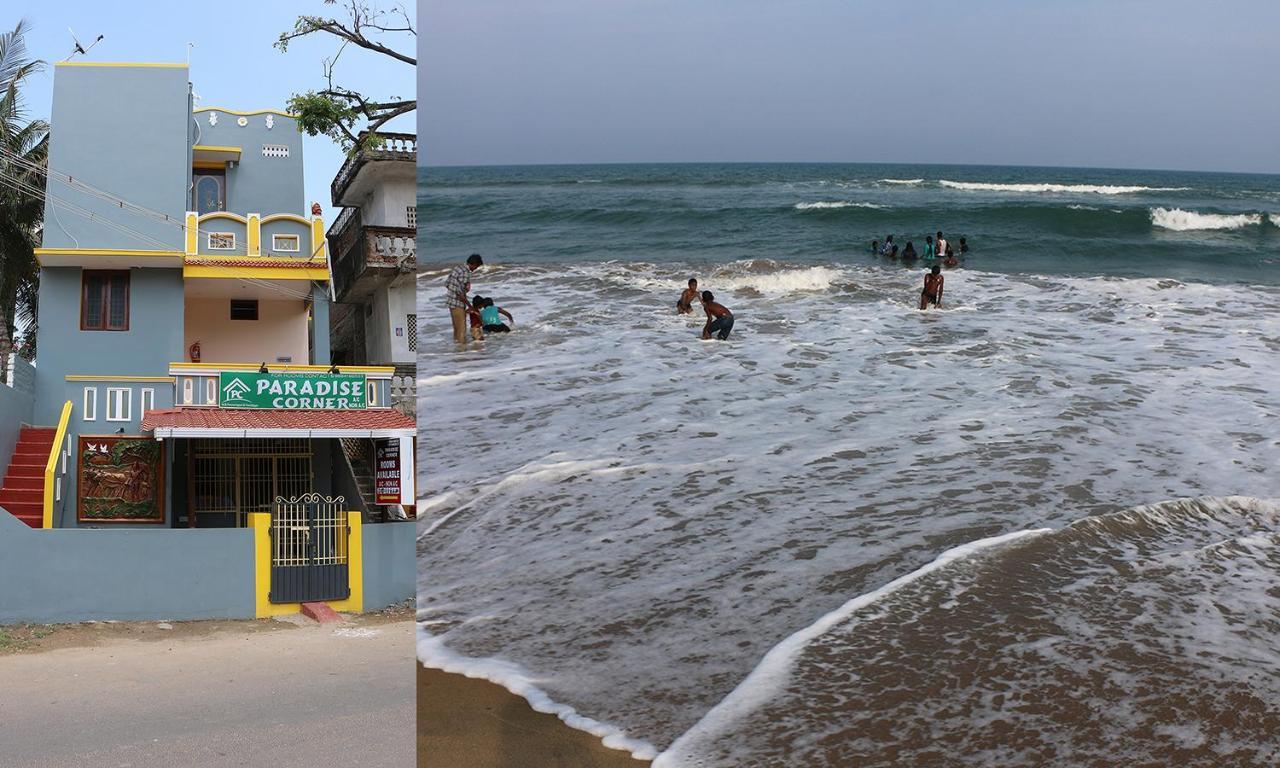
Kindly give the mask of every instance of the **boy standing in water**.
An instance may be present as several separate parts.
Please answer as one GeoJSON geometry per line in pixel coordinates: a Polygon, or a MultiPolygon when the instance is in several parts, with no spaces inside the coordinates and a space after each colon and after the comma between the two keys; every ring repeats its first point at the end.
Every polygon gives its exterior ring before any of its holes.
{"type": "Polygon", "coordinates": [[[938,231],[936,235],[935,250],[935,255],[938,257],[942,257],[945,255],[948,243],[944,238],[942,231],[938,231]]]}
{"type": "Polygon", "coordinates": [[[677,310],[678,314],[688,314],[692,312],[692,301],[700,299],[698,291],[698,284],[696,278],[690,278],[688,282],[688,287],[682,293],[677,303],[677,310]]]}
{"type": "Polygon", "coordinates": [[[708,318],[701,337],[704,340],[710,339],[713,333],[717,334],[716,338],[723,341],[727,339],[734,323],[734,317],[728,309],[714,300],[713,294],[709,291],[704,291],[701,296],[702,302],[708,318]]]}
{"type": "Polygon", "coordinates": [[[927,235],[923,252],[923,259],[927,261],[932,261],[935,257],[934,245],[932,236],[927,235]]]}
{"type": "Polygon", "coordinates": [[[941,269],[938,265],[934,265],[924,279],[924,284],[919,309],[926,310],[930,304],[936,307],[941,307],[944,278],[941,274],[941,269]]]}

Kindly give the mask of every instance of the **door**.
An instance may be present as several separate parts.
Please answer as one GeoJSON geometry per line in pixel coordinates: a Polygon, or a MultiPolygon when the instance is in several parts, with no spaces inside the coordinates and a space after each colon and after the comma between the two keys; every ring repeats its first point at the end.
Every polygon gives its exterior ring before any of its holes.
{"type": "Polygon", "coordinates": [[[349,529],[344,497],[328,498],[316,493],[308,493],[289,499],[278,497],[273,507],[270,527],[272,552],[269,601],[273,603],[290,603],[344,599],[350,596],[348,552],[349,529]]]}

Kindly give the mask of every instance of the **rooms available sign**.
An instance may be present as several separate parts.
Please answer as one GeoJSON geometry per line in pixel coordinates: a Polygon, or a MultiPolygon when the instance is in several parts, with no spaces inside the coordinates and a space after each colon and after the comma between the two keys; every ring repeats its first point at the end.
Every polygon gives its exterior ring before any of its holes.
{"type": "Polygon", "coordinates": [[[381,440],[376,443],[375,492],[376,496],[375,503],[392,505],[401,503],[401,473],[400,446],[398,440],[381,440]]]}
{"type": "Polygon", "coordinates": [[[222,371],[220,375],[220,406],[224,408],[271,409],[358,410],[366,408],[365,376],[355,374],[326,374],[236,372],[222,371]]]}

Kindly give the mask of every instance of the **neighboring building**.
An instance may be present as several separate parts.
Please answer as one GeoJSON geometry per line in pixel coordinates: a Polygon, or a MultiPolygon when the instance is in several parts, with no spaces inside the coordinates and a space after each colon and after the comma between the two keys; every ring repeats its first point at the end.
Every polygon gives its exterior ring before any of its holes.
{"type": "Polygon", "coordinates": [[[394,366],[393,397],[397,408],[409,415],[415,414],[416,351],[418,330],[415,289],[416,255],[416,138],[413,134],[377,133],[377,147],[358,151],[349,157],[331,184],[332,205],[344,209],[327,233],[333,260],[333,283],[336,300],[331,313],[333,360],[341,364],[394,366]]]}
{"type": "MultiPolygon", "coordinates": [[[[270,528],[272,578],[285,565],[333,566],[347,562],[347,516],[383,518],[374,502],[412,505],[414,422],[390,407],[393,367],[330,366],[331,271],[319,206],[305,206],[301,134],[293,116],[272,109],[193,108],[185,64],[59,63],[55,71],[40,281],[40,355],[35,370],[34,427],[23,431],[0,492],[0,506],[35,528],[246,528],[270,528]],[[404,471],[382,477],[376,500],[360,494],[345,447],[375,447],[387,467],[404,471]],[[276,503],[312,493],[345,499],[345,507],[315,503],[292,507],[276,503]]],[[[271,603],[293,603],[316,590],[273,583],[271,603]]]]}

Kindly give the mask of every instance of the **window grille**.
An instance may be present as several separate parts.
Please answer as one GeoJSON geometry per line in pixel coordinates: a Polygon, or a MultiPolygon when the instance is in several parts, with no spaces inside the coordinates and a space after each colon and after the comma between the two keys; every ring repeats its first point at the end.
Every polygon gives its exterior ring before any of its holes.
{"type": "Polygon", "coordinates": [[[406,207],[406,213],[408,225],[410,227],[416,227],[416,205],[411,205],[406,207]]]}
{"type": "Polygon", "coordinates": [[[196,514],[234,514],[237,527],[245,526],[248,514],[254,512],[270,512],[276,496],[292,498],[311,491],[313,481],[311,440],[303,438],[243,439],[222,438],[192,441],[193,509],[196,514]]]}
{"type": "Polygon", "coordinates": [[[280,145],[264,144],[262,147],[262,157],[285,158],[289,157],[289,149],[288,145],[280,145]]]}
{"type": "Polygon", "coordinates": [[[409,314],[406,316],[407,338],[407,343],[409,351],[417,351],[417,340],[418,334],[416,314],[409,314]]]}
{"type": "Polygon", "coordinates": [[[272,250],[282,252],[293,252],[295,253],[300,251],[300,239],[298,235],[273,235],[272,244],[272,250]]]}
{"type": "Polygon", "coordinates": [[[236,242],[235,233],[215,232],[208,233],[208,246],[209,250],[235,250],[236,246],[236,242]]]}

